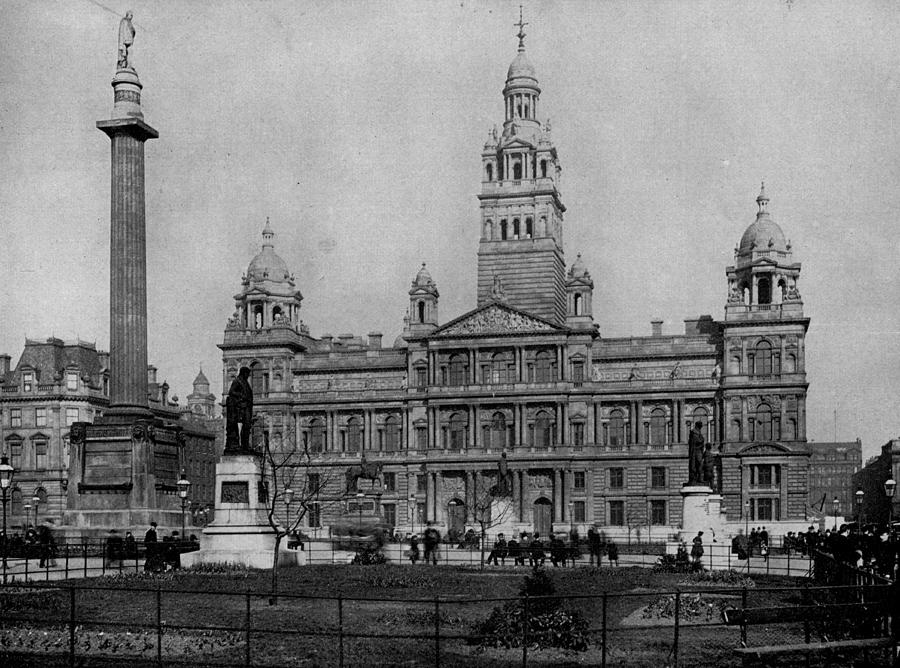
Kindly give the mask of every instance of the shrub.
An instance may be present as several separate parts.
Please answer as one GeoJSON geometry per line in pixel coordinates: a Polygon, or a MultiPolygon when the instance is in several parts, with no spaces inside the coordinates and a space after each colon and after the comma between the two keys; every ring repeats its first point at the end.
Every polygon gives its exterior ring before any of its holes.
{"type": "Polygon", "coordinates": [[[372,545],[368,545],[356,553],[351,563],[357,565],[379,565],[387,563],[387,559],[381,551],[380,546],[372,545]]]}
{"type": "Polygon", "coordinates": [[[720,585],[751,588],[755,586],[755,582],[749,577],[734,570],[721,570],[719,571],[701,571],[693,572],[680,584],[689,585],[720,585]]]}
{"type": "Polygon", "coordinates": [[[652,571],[659,573],[686,573],[691,571],[691,565],[689,562],[679,561],[675,555],[667,554],[663,554],[654,566],[652,571]]]}
{"type": "Polygon", "coordinates": [[[550,647],[581,651],[587,650],[589,644],[587,635],[588,623],[578,612],[563,609],[559,599],[547,598],[555,593],[555,587],[548,573],[542,568],[536,567],[531,575],[526,576],[520,591],[523,598],[494,608],[488,618],[476,626],[477,642],[483,647],[497,647],[512,648],[521,647],[527,631],[528,645],[534,648],[546,648],[550,647]],[[526,596],[528,605],[527,628],[525,620],[526,596]]]}

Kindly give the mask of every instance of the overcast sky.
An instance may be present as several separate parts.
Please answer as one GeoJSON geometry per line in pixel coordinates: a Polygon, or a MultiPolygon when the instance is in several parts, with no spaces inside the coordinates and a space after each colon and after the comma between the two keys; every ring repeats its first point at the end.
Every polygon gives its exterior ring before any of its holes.
{"type": "MultiPolygon", "coordinates": [[[[400,333],[410,282],[424,260],[440,288],[443,323],[474,307],[481,149],[490,127],[503,121],[502,86],[516,47],[517,2],[176,2],[71,0],[62,2],[0,2],[0,216],[6,260],[0,264],[0,350],[19,358],[25,338],[78,337],[108,349],[109,140],[94,125],[111,114],[119,16],[133,8],[137,36],[131,53],[142,82],[145,119],[161,133],[146,149],[150,360],[183,400],[200,365],[221,393],[221,354],[216,347],[268,215],[276,233],[275,248],[295,274],[304,298],[302,316],[314,335],[382,331],[388,344],[400,333]]],[[[862,438],[866,457],[898,433],[900,292],[897,279],[900,143],[894,120],[900,105],[900,5],[894,2],[760,2],[525,2],[526,46],[542,87],[541,114],[550,117],[563,168],[566,264],[580,251],[595,281],[594,311],[602,336],[649,335],[651,318],[662,317],[666,334],[683,332],[683,319],[703,314],[724,317],[726,267],[745,228],[754,220],[760,181],[765,179],[771,210],[803,265],[799,286],[811,324],[808,336],[808,436],[819,441],[862,438]]]]}

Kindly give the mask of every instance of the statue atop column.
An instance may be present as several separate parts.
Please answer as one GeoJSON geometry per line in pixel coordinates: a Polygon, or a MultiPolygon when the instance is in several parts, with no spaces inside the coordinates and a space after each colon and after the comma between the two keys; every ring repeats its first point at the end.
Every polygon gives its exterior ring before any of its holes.
{"type": "Polygon", "coordinates": [[[118,40],[118,60],[117,65],[118,69],[134,69],[132,65],[129,61],[129,49],[133,44],[135,34],[135,30],[132,23],[133,14],[130,9],[120,21],[118,40]]]}
{"type": "Polygon", "coordinates": [[[241,367],[237,376],[232,383],[226,399],[226,432],[225,453],[252,453],[253,451],[250,441],[253,413],[253,392],[249,380],[251,373],[251,369],[247,367],[241,367]]]}

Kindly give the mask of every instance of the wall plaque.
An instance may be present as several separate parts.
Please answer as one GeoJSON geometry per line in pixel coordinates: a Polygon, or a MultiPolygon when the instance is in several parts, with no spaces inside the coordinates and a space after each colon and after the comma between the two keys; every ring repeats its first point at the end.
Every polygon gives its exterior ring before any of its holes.
{"type": "Polygon", "coordinates": [[[249,504],[249,489],[248,482],[244,481],[236,482],[222,482],[221,491],[221,503],[240,503],[249,504]]]}

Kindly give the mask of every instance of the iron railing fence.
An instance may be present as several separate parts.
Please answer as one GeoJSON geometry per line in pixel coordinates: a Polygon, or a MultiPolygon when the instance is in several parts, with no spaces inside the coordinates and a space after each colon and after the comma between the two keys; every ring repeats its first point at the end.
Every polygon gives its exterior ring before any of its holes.
{"type": "MultiPolygon", "coordinates": [[[[841,614],[811,624],[799,619],[751,627],[725,625],[724,608],[771,608],[867,601],[890,605],[890,587],[688,587],[670,590],[588,593],[576,596],[481,598],[442,596],[426,598],[391,595],[381,598],[279,594],[276,600],[270,592],[179,589],[170,582],[125,586],[107,581],[97,585],[31,583],[0,588],[0,656],[18,665],[251,666],[315,665],[324,666],[430,665],[441,666],[490,665],[517,666],[583,665],[612,666],[738,666],[734,648],[777,643],[808,643],[840,637],[881,637],[888,633],[888,621],[850,628],[841,614]],[[559,632],[540,615],[558,607],[583,618],[587,650],[571,652],[537,648],[559,632]],[[484,621],[492,616],[511,621],[499,634],[484,635],[484,621]]],[[[887,650],[882,658],[869,656],[870,666],[891,665],[887,650]]],[[[212,587],[229,580],[221,575],[210,581],[212,587]]]]}

